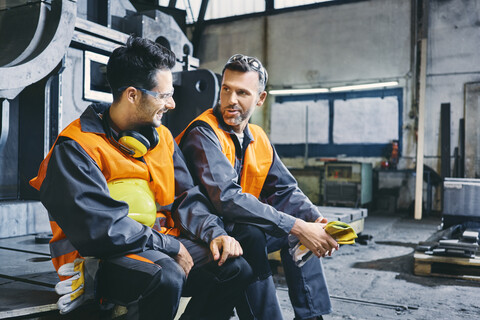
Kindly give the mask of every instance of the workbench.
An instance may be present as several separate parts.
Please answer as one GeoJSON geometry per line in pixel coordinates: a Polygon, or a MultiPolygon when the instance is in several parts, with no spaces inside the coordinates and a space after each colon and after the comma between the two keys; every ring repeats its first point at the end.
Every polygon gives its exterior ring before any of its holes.
{"type": "Polygon", "coordinates": [[[37,316],[58,313],[56,303],[58,297],[54,290],[54,286],[58,281],[58,277],[51,262],[48,244],[36,244],[34,236],[23,236],[10,238],[0,239],[0,259],[2,262],[0,265],[0,319],[7,319],[17,317],[37,316]]]}

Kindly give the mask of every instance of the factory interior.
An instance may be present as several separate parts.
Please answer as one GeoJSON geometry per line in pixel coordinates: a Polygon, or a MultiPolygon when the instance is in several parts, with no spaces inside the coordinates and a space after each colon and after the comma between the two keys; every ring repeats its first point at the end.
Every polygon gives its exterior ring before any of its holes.
{"type": "MultiPolygon", "coordinates": [[[[351,225],[358,235],[355,244],[343,245],[330,256],[321,257],[333,309],[323,319],[480,319],[480,309],[480,122],[480,0],[361,0],[299,1],[277,0],[253,1],[215,0],[0,0],[0,225],[0,319],[105,319],[93,303],[65,315],[59,314],[54,286],[59,281],[51,260],[48,242],[51,237],[49,217],[35,189],[28,185],[61,131],[93,102],[113,102],[106,76],[106,65],[110,54],[132,34],[159,43],[175,53],[177,64],[172,68],[175,106],[161,120],[175,137],[202,112],[217,105],[224,65],[231,56],[238,53],[259,58],[268,72],[267,99],[249,121],[263,128],[282,161],[296,179],[301,190],[329,221],[341,221],[351,225]]],[[[278,251],[268,254],[284,319],[295,319],[278,251]]],[[[122,319],[121,310],[107,319],[122,319]]],[[[182,297],[180,309],[189,301],[182,297]]]]}

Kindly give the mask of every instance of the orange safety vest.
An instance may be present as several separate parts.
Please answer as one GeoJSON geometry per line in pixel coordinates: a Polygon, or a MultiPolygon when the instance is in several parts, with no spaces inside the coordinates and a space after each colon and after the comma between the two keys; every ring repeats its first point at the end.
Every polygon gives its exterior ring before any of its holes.
{"type": "MultiPolygon", "coordinates": [[[[76,141],[96,163],[104,175],[107,182],[118,179],[136,178],[149,181],[149,185],[155,196],[155,200],[161,207],[173,203],[175,196],[174,166],[173,162],[174,142],[170,132],[166,127],[160,126],[157,130],[159,137],[159,141],[156,147],[143,156],[145,163],[137,160],[119,150],[109,142],[105,135],[91,132],[82,132],[80,119],[77,119],[61,132],[59,136],[67,137],[76,141]]],[[[53,219],[50,223],[53,235],[50,244],[52,255],[52,261],[56,269],[65,264],[73,261],[81,256],[70,243],[61,229],[53,219]]],[[[161,226],[157,228],[160,232],[176,236],[180,235],[180,230],[174,227],[174,223],[170,212],[162,213],[157,211],[157,220],[161,226]]],[[[40,166],[38,176],[32,179],[29,183],[39,191],[44,180],[54,145],[40,166]]]]}
{"type": "MultiPolygon", "coordinates": [[[[249,193],[258,198],[263,188],[264,183],[273,161],[273,149],[267,136],[263,129],[257,125],[249,124],[249,128],[254,140],[249,145],[246,150],[241,175],[240,184],[244,193],[249,193]]],[[[226,157],[234,168],[236,158],[235,147],[234,143],[229,133],[220,128],[218,120],[213,113],[213,109],[208,109],[189,124],[186,129],[175,138],[178,144],[179,144],[187,129],[196,121],[202,121],[206,123],[212,128],[219,140],[222,150],[222,152],[226,157]]]]}

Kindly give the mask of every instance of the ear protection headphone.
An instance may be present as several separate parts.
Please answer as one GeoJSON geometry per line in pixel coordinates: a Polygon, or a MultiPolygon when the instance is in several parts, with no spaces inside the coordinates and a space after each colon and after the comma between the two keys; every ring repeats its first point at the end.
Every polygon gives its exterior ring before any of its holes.
{"type": "Polygon", "coordinates": [[[118,136],[118,141],[112,136],[111,129],[108,122],[109,116],[109,109],[107,109],[103,115],[102,123],[107,137],[117,148],[135,158],[139,158],[145,155],[150,150],[157,146],[159,139],[158,133],[153,126],[144,126],[139,131],[127,130],[120,132],[118,136]]]}

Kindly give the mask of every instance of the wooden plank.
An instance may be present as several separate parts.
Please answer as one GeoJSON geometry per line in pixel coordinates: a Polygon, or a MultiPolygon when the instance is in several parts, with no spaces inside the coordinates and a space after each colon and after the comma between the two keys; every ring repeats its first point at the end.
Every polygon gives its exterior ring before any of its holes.
{"type": "Polygon", "coordinates": [[[424,276],[435,276],[480,281],[480,257],[470,258],[439,256],[428,255],[418,252],[414,252],[414,274],[424,276]]]}
{"type": "Polygon", "coordinates": [[[427,255],[419,252],[415,252],[414,255],[414,260],[417,261],[425,262],[429,263],[434,262],[454,264],[472,266],[480,267],[480,257],[471,258],[453,257],[433,255],[427,255]]]}
{"type": "Polygon", "coordinates": [[[429,263],[425,263],[415,262],[414,265],[414,274],[419,275],[430,275],[431,273],[431,264],[429,263]]]}
{"type": "Polygon", "coordinates": [[[359,220],[353,221],[350,223],[349,224],[355,231],[358,234],[362,232],[363,232],[364,228],[364,220],[366,219],[361,219],[359,220]]]}
{"type": "Polygon", "coordinates": [[[423,185],[424,148],[424,121],[425,105],[426,83],[426,74],[427,52],[427,39],[423,38],[421,41],[421,50],[420,73],[419,77],[420,83],[419,95],[418,116],[417,146],[416,165],[416,173],[415,196],[415,205],[414,218],[419,221],[422,217],[423,185]]]}
{"type": "Polygon", "coordinates": [[[465,280],[476,281],[480,281],[480,276],[468,275],[453,275],[438,273],[431,273],[430,276],[442,277],[460,279],[465,280]]]}

